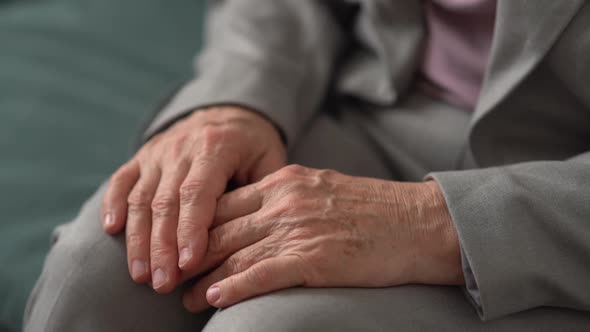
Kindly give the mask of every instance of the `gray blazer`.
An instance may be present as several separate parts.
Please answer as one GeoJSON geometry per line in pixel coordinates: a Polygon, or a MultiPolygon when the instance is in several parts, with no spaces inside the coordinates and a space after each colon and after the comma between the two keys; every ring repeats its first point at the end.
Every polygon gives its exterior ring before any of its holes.
{"type": "MultiPolygon", "coordinates": [[[[485,320],[541,306],[551,306],[590,311],[590,4],[583,0],[499,0],[496,34],[493,43],[491,60],[480,101],[474,114],[462,170],[430,174],[441,184],[460,237],[467,294],[485,320]]],[[[306,123],[319,109],[328,95],[351,98],[378,105],[394,105],[411,85],[425,34],[421,1],[410,0],[213,0],[208,25],[208,43],[196,64],[197,78],[187,84],[158,115],[146,133],[147,138],[196,108],[217,104],[235,104],[247,106],[268,116],[284,131],[287,141],[296,141],[306,123]]]]}

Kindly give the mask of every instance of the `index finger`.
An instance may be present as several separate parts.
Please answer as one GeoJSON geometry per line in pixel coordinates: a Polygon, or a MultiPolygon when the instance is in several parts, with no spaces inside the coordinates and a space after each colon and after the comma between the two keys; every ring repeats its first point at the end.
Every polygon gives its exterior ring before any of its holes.
{"type": "Polygon", "coordinates": [[[257,211],[262,207],[263,199],[262,194],[255,183],[245,186],[224,194],[219,199],[217,203],[213,225],[213,227],[219,226],[237,218],[251,214],[257,211]]]}
{"type": "Polygon", "coordinates": [[[125,225],[127,214],[127,198],[129,194],[139,178],[140,173],[138,160],[133,159],[120,167],[113,175],[110,180],[102,202],[103,227],[109,234],[115,234],[121,231],[125,225]]]}

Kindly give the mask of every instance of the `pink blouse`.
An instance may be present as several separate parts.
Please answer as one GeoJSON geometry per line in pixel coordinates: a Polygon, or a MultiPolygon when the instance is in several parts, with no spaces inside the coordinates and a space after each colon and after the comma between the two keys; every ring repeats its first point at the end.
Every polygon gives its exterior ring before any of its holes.
{"type": "Polygon", "coordinates": [[[420,86],[428,93],[464,109],[473,110],[477,104],[490,52],[494,32],[496,12],[496,0],[426,0],[425,8],[429,34],[425,47],[421,71],[423,77],[420,86]]]}

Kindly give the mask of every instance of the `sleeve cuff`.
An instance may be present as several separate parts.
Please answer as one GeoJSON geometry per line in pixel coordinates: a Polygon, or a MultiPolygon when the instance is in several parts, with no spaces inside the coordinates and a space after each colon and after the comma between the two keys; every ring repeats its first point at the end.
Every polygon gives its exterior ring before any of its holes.
{"type": "MultiPolygon", "coordinates": [[[[481,318],[483,318],[483,312],[480,297],[480,292],[472,269],[468,258],[466,252],[465,252],[461,235],[459,234],[459,242],[462,268],[465,284],[463,290],[471,304],[472,304],[481,318]]],[[[449,196],[443,187],[442,182],[439,178],[441,177],[440,174],[429,174],[424,180],[433,180],[437,182],[442,191],[448,206],[451,209],[449,205],[449,196]]],[[[454,225],[458,232],[459,232],[459,227],[451,210],[451,218],[454,225]]]]}
{"type": "Polygon", "coordinates": [[[300,87],[302,80],[302,70],[297,66],[266,63],[245,57],[225,53],[210,61],[206,57],[202,58],[199,68],[203,68],[201,75],[184,86],[178,92],[155,118],[142,137],[147,140],[168,127],[176,121],[197,109],[220,105],[230,105],[241,106],[260,113],[265,116],[277,126],[288,142],[292,142],[300,129],[295,125],[300,122],[296,120],[300,87]]]}
{"type": "Polygon", "coordinates": [[[442,190],[459,237],[465,283],[464,292],[482,320],[489,320],[527,309],[525,304],[530,298],[529,294],[531,290],[522,282],[528,278],[527,271],[528,263],[514,251],[521,246],[518,230],[514,231],[510,213],[515,211],[503,211],[511,197],[505,190],[507,180],[499,168],[443,172],[428,174],[427,178],[435,180],[442,190]]]}

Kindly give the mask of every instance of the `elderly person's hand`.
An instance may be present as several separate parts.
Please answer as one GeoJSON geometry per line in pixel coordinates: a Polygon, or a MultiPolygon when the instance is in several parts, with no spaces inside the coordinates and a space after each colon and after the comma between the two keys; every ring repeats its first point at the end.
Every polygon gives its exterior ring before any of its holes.
{"type": "Polygon", "coordinates": [[[173,290],[180,282],[181,270],[194,270],[199,266],[208,246],[208,232],[214,218],[217,202],[224,192],[229,181],[233,179],[239,185],[251,184],[286,165],[286,151],[279,134],[273,125],[262,116],[250,111],[236,107],[224,107],[201,110],[178,122],[172,127],[156,136],[141,148],[135,156],[112,176],[103,202],[103,222],[105,230],[112,234],[119,233],[126,225],[126,240],[129,271],[134,281],[142,283],[151,281],[156,292],[164,293],[173,290]]]}
{"type": "Polygon", "coordinates": [[[347,176],[334,171],[318,170],[292,165],[271,174],[259,182],[223,195],[217,205],[214,227],[210,232],[208,251],[204,263],[188,275],[193,275],[214,269],[199,281],[184,295],[184,306],[195,313],[210,306],[226,307],[257,295],[295,286],[314,287],[385,287],[412,283],[435,284],[458,284],[463,282],[458,238],[438,185],[433,181],[421,183],[403,183],[374,179],[347,176]]]}

